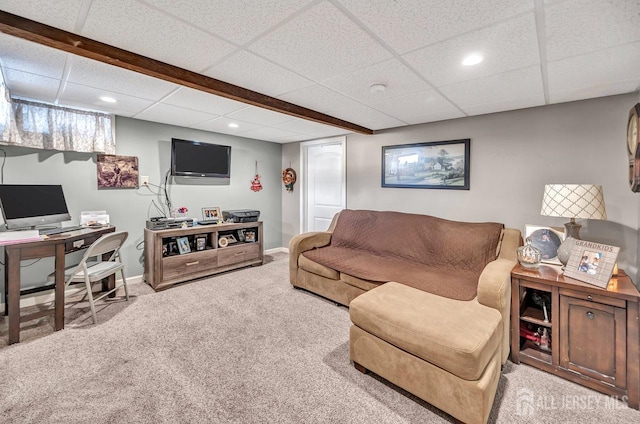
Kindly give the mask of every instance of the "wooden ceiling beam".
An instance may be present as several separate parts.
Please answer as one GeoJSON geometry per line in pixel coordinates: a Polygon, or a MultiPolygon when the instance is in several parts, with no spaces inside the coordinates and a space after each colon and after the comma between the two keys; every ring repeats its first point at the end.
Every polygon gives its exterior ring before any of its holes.
{"type": "Polygon", "coordinates": [[[363,134],[373,134],[372,130],[322,113],[200,74],[81,36],[12,14],[0,10],[0,31],[7,34],[98,61],[160,79],[191,88],[277,112],[363,134]]]}

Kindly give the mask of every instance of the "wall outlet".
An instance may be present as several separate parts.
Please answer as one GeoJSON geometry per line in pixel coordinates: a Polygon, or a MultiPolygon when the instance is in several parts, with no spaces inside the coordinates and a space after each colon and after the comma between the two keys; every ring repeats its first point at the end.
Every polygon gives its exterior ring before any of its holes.
{"type": "Polygon", "coordinates": [[[149,176],[141,176],[140,178],[141,186],[149,186],[149,176]]]}

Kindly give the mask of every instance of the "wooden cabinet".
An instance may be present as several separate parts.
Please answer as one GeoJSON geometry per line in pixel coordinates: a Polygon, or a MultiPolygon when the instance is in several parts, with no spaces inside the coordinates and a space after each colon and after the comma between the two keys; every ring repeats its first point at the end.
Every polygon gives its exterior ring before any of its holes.
{"type": "Polygon", "coordinates": [[[543,265],[535,271],[517,265],[512,272],[511,359],[516,364],[523,362],[590,388],[627,401],[630,407],[638,409],[640,405],[640,349],[639,308],[640,294],[629,277],[622,272],[611,280],[608,287],[604,289],[563,276],[560,267],[543,265]],[[541,342],[543,332],[547,334],[548,339],[541,342]]]}
{"type": "Polygon", "coordinates": [[[241,223],[199,226],[178,229],[154,230],[145,229],[144,234],[145,251],[144,256],[145,281],[157,291],[168,288],[175,284],[246,266],[263,264],[263,222],[241,223]]]}

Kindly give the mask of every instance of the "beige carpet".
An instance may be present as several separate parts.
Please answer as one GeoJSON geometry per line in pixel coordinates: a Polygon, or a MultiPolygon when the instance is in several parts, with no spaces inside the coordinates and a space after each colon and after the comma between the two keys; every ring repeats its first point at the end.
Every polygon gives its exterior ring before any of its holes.
{"type": "MultiPolygon", "coordinates": [[[[287,255],[277,254],[268,257],[265,266],[244,269],[155,293],[145,284],[132,284],[133,297],[129,303],[116,301],[99,308],[100,325],[93,326],[87,309],[68,307],[67,329],[53,333],[47,320],[24,331],[22,343],[6,347],[6,322],[0,322],[0,408],[0,423],[355,423],[452,423],[452,418],[374,376],[361,374],[354,369],[348,358],[348,310],[309,293],[293,289],[288,282],[287,255]]],[[[621,402],[527,366],[507,363],[489,422],[503,423],[640,423],[640,412],[628,408],[621,402]]]]}

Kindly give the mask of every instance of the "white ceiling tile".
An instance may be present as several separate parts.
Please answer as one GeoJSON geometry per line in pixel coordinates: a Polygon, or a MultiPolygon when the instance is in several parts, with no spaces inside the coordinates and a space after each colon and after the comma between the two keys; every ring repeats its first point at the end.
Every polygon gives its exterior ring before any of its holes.
{"type": "Polygon", "coordinates": [[[12,0],[0,0],[0,10],[24,17],[58,28],[68,31],[73,32],[76,21],[84,0],[69,0],[61,1],[39,0],[22,1],[12,0]]]}
{"type": "Polygon", "coordinates": [[[234,50],[234,46],[224,41],[142,4],[125,0],[94,0],[92,4],[83,29],[82,34],[90,38],[134,52],[166,63],[177,64],[181,67],[196,72],[200,72],[234,50]]]}
{"type": "Polygon", "coordinates": [[[226,115],[228,118],[240,120],[246,122],[267,126],[272,126],[292,120],[292,116],[280,113],[274,112],[270,110],[251,106],[233,113],[226,115]]]}
{"type": "Polygon", "coordinates": [[[640,1],[636,0],[570,0],[545,7],[547,50],[548,60],[552,61],[622,44],[640,40],[640,1]]]}
{"type": "Polygon", "coordinates": [[[521,109],[535,107],[544,105],[544,100],[543,96],[533,96],[531,97],[514,99],[497,102],[491,102],[464,108],[465,113],[471,116],[521,109]]]}
{"type": "Polygon", "coordinates": [[[5,67],[43,76],[60,79],[62,78],[65,64],[68,53],[19,38],[0,33],[0,63],[5,67]]]}
{"type": "Polygon", "coordinates": [[[566,90],[580,90],[592,87],[600,87],[620,81],[637,79],[640,75],[640,41],[622,46],[602,50],[588,54],[548,63],[548,70],[549,92],[553,93],[566,90]]]}
{"type": "Polygon", "coordinates": [[[230,119],[226,117],[220,117],[191,126],[194,128],[214,132],[237,135],[242,132],[257,129],[263,127],[260,125],[244,122],[239,122],[238,120],[230,119]],[[239,125],[235,129],[228,126],[233,123],[239,125]]]}
{"type": "Polygon", "coordinates": [[[216,117],[215,115],[205,113],[163,104],[155,104],[154,106],[134,116],[136,119],[140,119],[180,126],[189,127],[216,117]]]}
{"type": "Polygon", "coordinates": [[[71,68],[68,80],[75,83],[118,93],[131,95],[133,93],[138,97],[147,99],[157,101],[179,87],[178,85],[158,79],[150,77],[131,71],[96,61],[77,56],[72,56],[71,64],[71,68]]]}
{"type": "Polygon", "coordinates": [[[431,117],[445,117],[436,120],[448,119],[465,116],[464,114],[452,104],[434,90],[430,89],[418,92],[388,100],[372,105],[375,109],[408,123],[414,124],[418,123],[429,122],[431,117]]]}
{"type": "Polygon", "coordinates": [[[266,127],[256,129],[240,133],[239,136],[269,141],[287,141],[298,136],[297,134],[276,128],[266,127]]]}
{"type": "Polygon", "coordinates": [[[219,35],[229,41],[241,45],[249,41],[308,5],[312,0],[216,0],[213,8],[211,0],[143,0],[142,2],[154,6],[195,25],[211,33],[219,35]]]}
{"type": "Polygon", "coordinates": [[[250,50],[264,57],[268,57],[285,67],[306,76],[311,80],[320,81],[342,73],[351,71],[390,58],[391,54],[364,31],[328,2],[323,2],[301,14],[249,46],[250,50]]]}
{"type": "Polygon", "coordinates": [[[298,134],[311,134],[325,131],[328,129],[333,129],[336,127],[333,127],[308,120],[298,118],[294,118],[284,123],[278,125],[274,125],[274,127],[288,131],[298,134]]]}
{"type": "Polygon", "coordinates": [[[521,98],[537,98],[541,101],[535,105],[544,104],[544,95],[541,72],[538,65],[513,71],[446,86],[440,88],[441,92],[462,109],[467,111],[469,107],[486,104],[495,104],[521,98]]]}
{"type": "Polygon", "coordinates": [[[353,101],[349,101],[342,104],[327,113],[332,116],[338,116],[342,119],[373,130],[377,130],[386,128],[397,127],[406,125],[406,122],[401,121],[393,117],[383,113],[370,107],[353,101]]]}
{"type": "Polygon", "coordinates": [[[383,40],[401,54],[419,48],[492,24],[504,19],[533,9],[533,1],[509,0],[457,1],[427,0],[376,1],[366,0],[339,0],[344,6],[383,40]]]}
{"type": "Polygon", "coordinates": [[[114,93],[72,83],[67,83],[59,99],[60,104],[71,106],[76,105],[82,105],[83,108],[91,108],[91,109],[124,116],[132,116],[151,106],[154,102],[136,97],[126,95],[119,93],[114,93]],[[107,96],[116,99],[117,103],[110,103],[100,100],[100,96],[107,96]]]}
{"type": "Polygon", "coordinates": [[[297,74],[249,52],[243,51],[239,51],[204,74],[222,81],[243,87],[256,92],[274,97],[306,86],[313,85],[312,81],[297,74]],[[256,70],[260,70],[259,78],[256,78],[256,70]]]}
{"type": "Polygon", "coordinates": [[[560,103],[587,99],[629,93],[640,90],[640,76],[638,78],[629,80],[610,83],[595,87],[590,87],[579,89],[569,89],[550,92],[549,97],[549,103],[560,103]]]}
{"type": "Polygon", "coordinates": [[[335,77],[322,82],[322,84],[334,90],[368,105],[414,92],[429,89],[429,85],[402,63],[395,59],[369,66],[369,67],[335,77]],[[375,83],[381,83],[386,85],[386,89],[382,92],[372,93],[370,89],[370,85],[375,83]]]}
{"type": "Polygon", "coordinates": [[[59,79],[50,78],[15,70],[6,67],[3,71],[7,86],[12,97],[18,97],[48,103],[54,103],[61,83],[59,79]]]}
{"type": "Polygon", "coordinates": [[[329,110],[338,106],[344,102],[352,102],[354,101],[326,87],[316,84],[279,96],[282,100],[320,112],[325,113],[329,110]]]}
{"type": "Polygon", "coordinates": [[[454,83],[478,78],[540,63],[540,59],[537,40],[535,22],[533,12],[480,30],[471,32],[459,37],[445,41],[405,55],[404,59],[427,79],[438,87],[454,83]],[[461,63],[464,57],[473,52],[481,53],[484,57],[484,61],[475,66],[463,66],[461,63]]]}
{"type": "Polygon", "coordinates": [[[198,90],[193,89],[186,87],[181,87],[166,98],[161,101],[163,103],[217,115],[224,115],[247,107],[247,104],[239,102],[198,90]]]}

